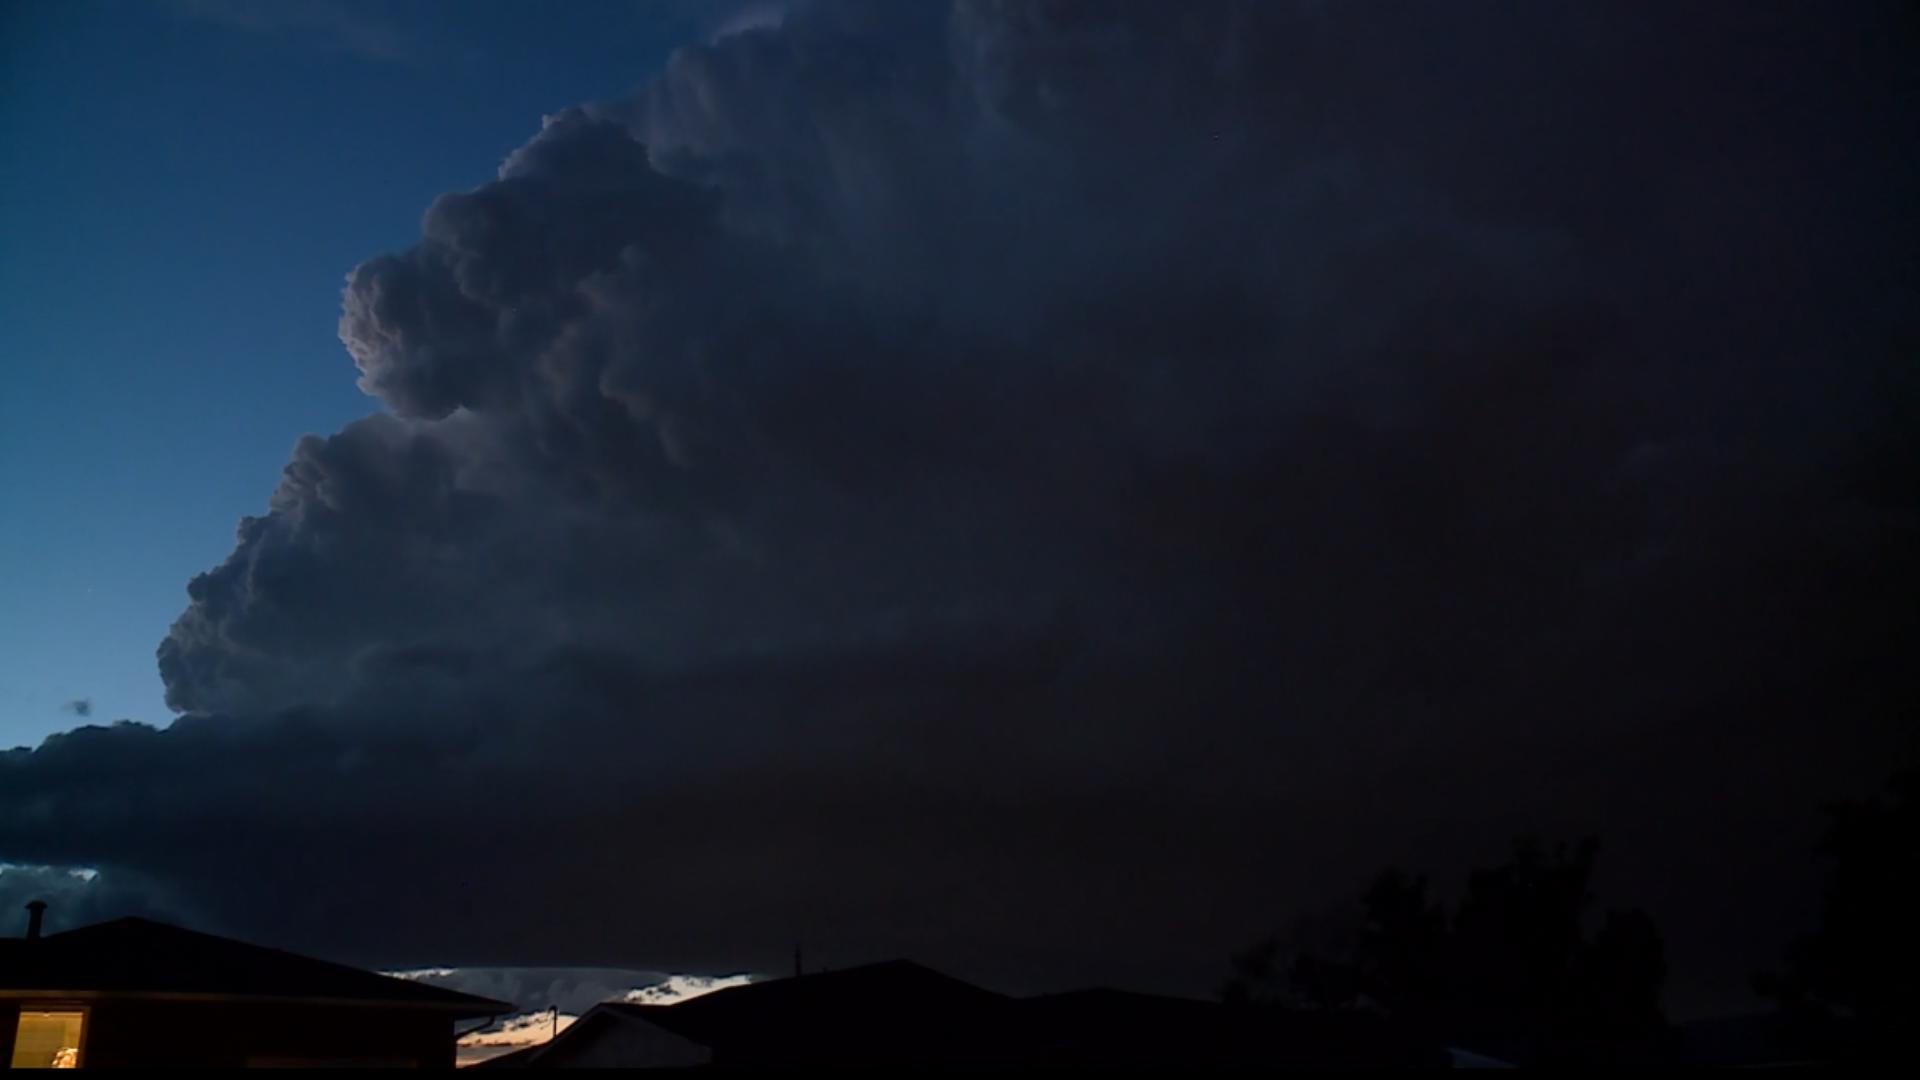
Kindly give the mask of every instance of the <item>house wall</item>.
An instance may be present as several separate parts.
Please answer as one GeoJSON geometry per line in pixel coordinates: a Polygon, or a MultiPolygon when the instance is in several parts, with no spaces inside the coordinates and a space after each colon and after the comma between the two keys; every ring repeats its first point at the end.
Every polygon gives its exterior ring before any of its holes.
{"type": "Polygon", "coordinates": [[[6,1001],[0,1001],[0,1069],[10,1068],[19,1010],[17,1003],[6,1001]]]}
{"type": "MultiPolygon", "coordinates": [[[[396,1067],[452,1067],[454,1063],[454,1023],[442,1013],[369,1007],[331,1007],[109,999],[89,1002],[82,1067],[234,1067],[274,1065],[386,1065],[396,1067]]],[[[18,1001],[0,1007],[9,1057],[0,1059],[0,1067],[9,1061],[18,1001]]]]}
{"type": "Polygon", "coordinates": [[[693,1067],[712,1064],[713,1056],[709,1048],[637,1018],[613,1017],[602,1015],[575,1024],[536,1059],[538,1067],[592,1068],[599,1067],[661,1068],[693,1067]]]}

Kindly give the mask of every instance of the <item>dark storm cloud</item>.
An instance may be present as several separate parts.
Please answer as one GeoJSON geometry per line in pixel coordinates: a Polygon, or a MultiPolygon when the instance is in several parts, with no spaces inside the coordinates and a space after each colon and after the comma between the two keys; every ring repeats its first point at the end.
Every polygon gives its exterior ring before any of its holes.
{"type": "Polygon", "coordinates": [[[340,335],[383,414],[301,442],[264,516],[243,520],[233,556],[189,585],[190,605],[159,649],[175,726],[84,728],[0,761],[0,855],[158,881],[220,925],[387,964],[484,961],[752,968],[802,936],[830,958],[907,952],[981,976],[1041,983],[1110,978],[1203,989],[1231,947],[1394,859],[1440,868],[1499,853],[1510,830],[1595,828],[1609,839],[1609,898],[1656,906],[1683,976],[1740,984],[1805,898],[1803,841],[1819,799],[1869,788],[1909,743],[1914,635],[1912,455],[1880,387],[1911,358],[1912,228],[1894,212],[1912,165],[1897,17],[1733,3],[1634,13],[1607,6],[816,4],[679,54],[640,95],[559,114],[486,185],[435,202],[416,248],[367,261],[348,277],[340,335]]]}
{"type": "Polygon", "coordinates": [[[113,917],[131,914],[176,921],[191,921],[195,913],[172,906],[170,892],[164,883],[123,872],[106,879],[90,868],[0,863],[0,936],[17,936],[24,932],[27,919],[24,909],[29,902],[40,899],[48,904],[42,932],[55,933],[113,917]]]}

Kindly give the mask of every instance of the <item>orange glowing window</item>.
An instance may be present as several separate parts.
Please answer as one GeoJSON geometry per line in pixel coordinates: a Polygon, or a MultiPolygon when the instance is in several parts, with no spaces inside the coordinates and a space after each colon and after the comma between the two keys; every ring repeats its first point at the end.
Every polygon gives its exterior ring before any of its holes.
{"type": "Polygon", "coordinates": [[[77,1009],[49,1011],[22,1009],[19,1015],[11,1061],[11,1068],[75,1068],[79,1066],[86,1016],[85,1011],[77,1009]]]}

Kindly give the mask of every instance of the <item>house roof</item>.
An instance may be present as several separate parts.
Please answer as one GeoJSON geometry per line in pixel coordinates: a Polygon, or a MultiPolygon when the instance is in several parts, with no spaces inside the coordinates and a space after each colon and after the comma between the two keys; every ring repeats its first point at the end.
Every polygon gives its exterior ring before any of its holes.
{"type": "Polygon", "coordinates": [[[697,1042],[713,1045],[746,1032],[803,1025],[815,1031],[844,1024],[872,1027],[919,1027],[965,1021],[1007,1002],[1005,997],[906,960],[892,961],[731,987],[668,1006],[618,1005],[614,1006],[697,1042]]]}
{"type": "Polygon", "coordinates": [[[876,1064],[909,1061],[967,1061],[982,1036],[1004,1027],[1010,999],[906,960],[895,961],[730,987],[670,1005],[601,1002],[552,1041],[531,1053],[488,1062],[489,1067],[538,1066],[549,1053],[561,1052],[569,1043],[596,1038],[596,1019],[616,1017],[643,1021],[714,1051],[716,1064],[876,1064]]]}
{"type": "Polygon", "coordinates": [[[486,1063],[491,1067],[541,1066],[572,1043],[588,1043],[616,1029],[620,1020],[641,1021],[711,1049],[715,1065],[1029,1065],[1100,1067],[1342,1065],[1386,1066],[1444,1064],[1444,1054],[1373,1017],[1305,1015],[1278,1009],[1232,1010],[1208,1001],[1099,988],[1016,1000],[963,982],[910,962],[892,962],[729,988],[668,1006],[602,1002],[540,1049],[486,1063]]]}
{"type": "Polygon", "coordinates": [[[672,1010],[671,1030],[692,1039],[711,1030],[737,1030],[741,1024],[800,1018],[805,1022],[860,1017],[856,1022],[885,1022],[889,1019],[956,1018],[1000,1005],[1009,998],[907,960],[886,962],[733,986],[648,1012],[646,1018],[660,1022],[659,1017],[672,1010]]]}
{"type": "MultiPolygon", "coordinates": [[[[616,1035],[622,1025],[639,1024],[653,1027],[711,1051],[711,1045],[684,1036],[662,1019],[673,1007],[640,1005],[626,1002],[602,1002],[593,1006],[551,1040],[475,1062],[472,1067],[485,1068],[567,1067],[580,1061],[575,1055],[592,1053],[593,1043],[609,1035],[616,1035]]],[[[607,1061],[597,1061],[592,1064],[605,1065],[607,1061]]]]}
{"type": "Polygon", "coordinates": [[[1211,1001],[1106,988],[1090,988],[1019,999],[1019,1007],[1024,1014],[1050,1021],[1068,1018],[1093,1017],[1108,1021],[1130,1019],[1157,1021],[1209,1019],[1219,1014],[1221,1006],[1211,1001]]]}
{"type": "Polygon", "coordinates": [[[435,1010],[454,1018],[488,1016],[513,1011],[509,1004],[136,917],[127,917],[29,940],[0,939],[0,995],[133,996],[172,998],[255,999],[435,1010]]]}
{"type": "Polygon", "coordinates": [[[1845,1022],[1816,1013],[1799,1013],[1791,1011],[1766,1011],[1696,1020],[1679,1027],[1679,1049],[1682,1062],[1691,1065],[1734,1067],[1809,1065],[1831,1062],[1838,1058],[1849,1033],[1845,1022]]]}

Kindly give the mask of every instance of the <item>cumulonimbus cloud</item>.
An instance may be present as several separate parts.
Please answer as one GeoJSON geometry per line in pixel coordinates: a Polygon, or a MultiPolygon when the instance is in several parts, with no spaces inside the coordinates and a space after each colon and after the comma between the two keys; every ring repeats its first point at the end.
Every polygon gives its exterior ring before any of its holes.
{"type": "Polygon", "coordinates": [[[1604,4],[1489,10],[1247,3],[1072,5],[798,5],[778,24],[684,48],[638,96],[557,114],[484,185],[434,202],[415,248],[370,259],[347,278],[340,335],[379,414],[300,444],[264,514],[242,521],[233,556],[189,585],[190,604],[159,649],[174,726],[81,729],[0,761],[0,855],[119,868],[168,883],[217,921],[374,960],[755,967],[802,935],[853,958],[903,951],[1006,979],[1116,978],[1204,987],[1226,949],[1390,859],[1436,862],[1495,852],[1511,828],[1600,828],[1629,895],[1701,938],[1700,965],[1773,940],[1791,896],[1734,920],[1706,918],[1694,843],[1774,886],[1779,839],[1835,788],[1865,783],[1898,746],[1915,607],[1878,581],[1912,551],[1913,509],[1845,479],[1906,468],[1874,448],[1874,378],[1891,369],[1913,280],[1884,198],[1897,146],[1876,101],[1902,75],[1889,49],[1789,8],[1742,4],[1630,13],[1604,4]]]}

